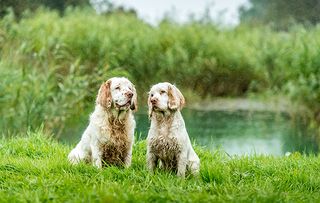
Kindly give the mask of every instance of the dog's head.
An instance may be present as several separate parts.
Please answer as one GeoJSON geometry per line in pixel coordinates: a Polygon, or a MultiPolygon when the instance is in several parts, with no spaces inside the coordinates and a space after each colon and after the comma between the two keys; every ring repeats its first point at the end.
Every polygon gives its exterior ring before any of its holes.
{"type": "Polygon", "coordinates": [[[96,101],[96,103],[100,105],[104,108],[107,109],[114,108],[118,110],[128,110],[129,108],[132,110],[137,110],[137,95],[136,90],[134,86],[127,78],[121,77],[113,77],[102,84],[100,87],[96,101]]]}
{"type": "Polygon", "coordinates": [[[185,103],[185,100],[180,90],[173,85],[167,82],[163,82],[165,83],[159,83],[153,86],[152,87],[149,93],[148,101],[149,113],[149,117],[153,116],[152,115],[152,112],[160,112],[165,113],[174,111],[182,109],[185,103]]]}

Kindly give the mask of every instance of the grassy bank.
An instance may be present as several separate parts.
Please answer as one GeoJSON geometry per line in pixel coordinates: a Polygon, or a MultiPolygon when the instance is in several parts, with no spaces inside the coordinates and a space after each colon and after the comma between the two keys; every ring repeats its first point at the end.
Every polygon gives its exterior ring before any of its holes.
{"type": "Polygon", "coordinates": [[[298,105],[307,106],[306,110],[301,115],[320,122],[320,51],[320,26],[308,29],[297,26],[286,32],[275,32],[265,27],[253,28],[243,26],[231,29],[221,29],[211,23],[193,22],[181,25],[166,20],[157,27],[149,26],[133,15],[118,13],[106,15],[96,15],[91,9],[70,9],[62,16],[52,11],[40,10],[25,14],[18,22],[11,13],[0,20],[0,76],[2,80],[0,84],[0,129],[4,132],[15,132],[37,127],[43,122],[48,130],[57,129],[62,131],[67,123],[73,122],[81,115],[87,114],[93,105],[97,90],[101,82],[112,76],[127,76],[135,83],[139,94],[139,103],[144,105],[147,91],[151,84],[161,81],[169,81],[178,85],[184,93],[188,101],[198,98],[221,96],[245,96],[249,93],[267,93],[267,97],[275,95],[283,95],[298,105]]]}
{"type": "Polygon", "coordinates": [[[303,156],[299,154],[294,154],[288,157],[257,156],[247,157],[243,156],[235,157],[229,157],[222,152],[209,152],[198,147],[196,148],[201,160],[201,174],[198,178],[188,177],[184,180],[178,178],[174,175],[159,171],[154,175],[149,175],[145,166],[145,142],[139,142],[134,145],[133,162],[132,167],[126,169],[111,167],[99,170],[89,165],[72,166],[68,164],[66,157],[71,147],[60,144],[53,140],[44,136],[42,132],[36,132],[10,139],[1,140],[0,151],[0,202],[7,202],[145,202],[207,202],[211,201],[218,202],[246,202],[250,201],[263,202],[320,202],[320,158],[315,156],[303,156]]]}

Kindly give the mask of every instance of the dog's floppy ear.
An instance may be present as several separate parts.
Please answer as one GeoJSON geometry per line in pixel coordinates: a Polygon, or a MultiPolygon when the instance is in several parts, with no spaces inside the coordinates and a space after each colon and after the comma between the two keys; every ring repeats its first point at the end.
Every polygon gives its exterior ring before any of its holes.
{"type": "Polygon", "coordinates": [[[96,101],[96,104],[98,104],[107,109],[111,107],[112,102],[112,98],[110,89],[111,85],[111,80],[107,80],[109,81],[104,82],[100,87],[96,101]]]}
{"type": "Polygon", "coordinates": [[[133,97],[131,102],[130,109],[136,111],[138,110],[137,101],[137,93],[135,88],[134,85],[132,85],[133,97]]]}
{"type": "Polygon", "coordinates": [[[181,110],[183,107],[185,103],[185,99],[180,90],[173,85],[172,84],[168,84],[168,98],[169,96],[168,105],[169,109],[173,110],[177,110],[177,109],[181,110]]]}
{"type": "Polygon", "coordinates": [[[149,120],[152,116],[152,106],[150,93],[148,93],[148,102],[147,100],[148,106],[148,112],[149,120]]]}

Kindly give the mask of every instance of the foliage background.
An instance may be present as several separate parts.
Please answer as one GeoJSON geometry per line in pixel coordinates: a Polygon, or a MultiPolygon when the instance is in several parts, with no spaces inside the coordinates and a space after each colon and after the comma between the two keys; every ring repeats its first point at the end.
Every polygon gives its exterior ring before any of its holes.
{"type": "MultiPolygon", "coordinates": [[[[251,0],[251,7],[241,9],[241,24],[234,28],[221,28],[209,19],[193,20],[184,24],[178,24],[166,17],[158,26],[151,26],[138,19],[135,12],[113,7],[106,14],[98,15],[88,6],[88,1],[65,1],[61,5],[58,0],[51,4],[47,1],[25,1],[20,4],[2,0],[2,17],[0,21],[0,76],[2,80],[0,84],[0,129],[4,134],[23,131],[29,128],[33,129],[44,123],[46,130],[60,132],[70,123],[76,122],[80,115],[87,114],[92,108],[99,85],[111,76],[126,76],[135,83],[138,90],[140,105],[144,106],[147,92],[151,84],[161,81],[169,81],[178,85],[183,91],[189,103],[204,98],[221,97],[243,97],[254,94],[269,97],[276,96],[285,98],[298,106],[304,106],[303,112],[297,112],[295,108],[290,109],[292,113],[303,117],[310,121],[311,126],[318,126],[320,118],[320,27],[316,25],[318,18],[305,15],[304,20],[298,20],[293,13],[292,5],[285,1],[259,1],[251,0]],[[278,21],[267,22],[259,9],[266,8],[267,15],[278,16],[280,12],[277,8],[284,3],[287,9],[280,15],[289,15],[293,23],[281,22],[287,18],[280,16],[278,21]],[[256,19],[255,23],[249,19],[256,19]]],[[[307,9],[311,1],[305,1],[304,7],[307,9]]]]}

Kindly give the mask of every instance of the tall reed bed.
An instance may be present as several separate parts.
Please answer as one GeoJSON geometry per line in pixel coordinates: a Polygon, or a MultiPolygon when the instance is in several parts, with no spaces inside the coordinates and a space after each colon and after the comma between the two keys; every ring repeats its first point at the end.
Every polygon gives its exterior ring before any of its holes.
{"type": "Polygon", "coordinates": [[[0,111],[2,116],[0,126],[3,132],[13,132],[36,127],[44,122],[46,129],[63,129],[66,124],[76,121],[78,117],[92,108],[97,90],[101,82],[114,75],[126,76],[136,84],[142,105],[146,102],[142,99],[152,83],[160,81],[169,81],[176,84],[182,89],[200,97],[213,96],[243,96],[250,92],[270,92],[277,95],[284,95],[299,103],[308,107],[310,117],[320,120],[320,26],[308,30],[298,26],[293,28],[288,32],[274,32],[267,28],[251,28],[243,26],[232,29],[220,29],[213,25],[196,22],[180,25],[166,20],[155,28],[145,23],[133,15],[120,13],[105,15],[96,15],[91,9],[71,9],[63,16],[51,11],[40,10],[27,14],[18,22],[11,13],[0,21],[0,76],[2,80],[0,84],[0,111]]]}

